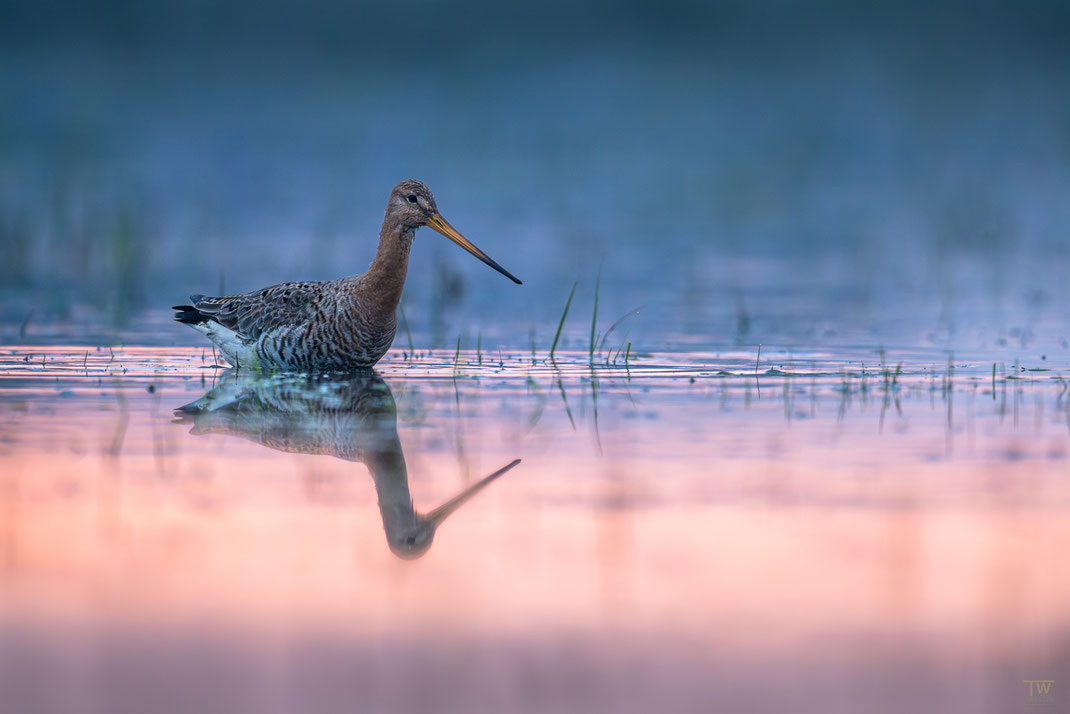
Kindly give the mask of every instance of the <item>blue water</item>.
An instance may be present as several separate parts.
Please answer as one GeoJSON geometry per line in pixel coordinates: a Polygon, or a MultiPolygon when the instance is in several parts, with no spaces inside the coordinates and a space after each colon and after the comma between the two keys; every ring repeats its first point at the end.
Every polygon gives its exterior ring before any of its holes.
{"type": "Polygon", "coordinates": [[[430,184],[446,218],[526,284],[515,287],[428,230],[418,234],[404,303],[414,337],[424,347],[452,347],[459,335],[511,348],[548,347],[571,285],[580,283],[566,337],[581,345],[589,326],[596,279],[604,325],[645,304],[633,337],[648,350],[744,344],[991,347],[1050,354],[1067,335],[1059,306],[1067,303],[1070,146],[1063,128],[1070,120],[1070,88],[1058,7],[992,8],[969,18],[929,8],[922,28],[909,8],[842,15],[832,5],[781,13],[713,5],[672,14],[626,5],[616,11],[548,6],[528,18],[507,12],[495,22],[476,3],[465,12],[428,2],[411,25],[416,41],[400,48],[372,28],[390,14],[317,5],[296,18],[272,4],[232,43],[222,29],[242,15],[217,8],[217,31],[201,28],[192,9],[177,6],[157,17],[104,12],[74,29],[34,21],[3,50],[0,97],[12,109],[0,121],[0,277],[0,328],[6,342],[92,337],[95,342],[196,343],[196,336],[165,325],[166,308],[190,294],[244,291],[287,280],[331,278],[363,271],[372,258],[387,192],[410,175],[430,184]],[[518,31],[525,24],[546,29],[541,41],[518,31]],[[355,22],[351,43],[337,24],[355,22]]]}

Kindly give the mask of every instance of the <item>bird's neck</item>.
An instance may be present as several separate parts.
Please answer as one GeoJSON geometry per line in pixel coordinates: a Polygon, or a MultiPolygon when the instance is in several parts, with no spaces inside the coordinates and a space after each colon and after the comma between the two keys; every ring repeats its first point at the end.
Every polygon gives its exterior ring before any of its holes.
{"type": "Polygon", "coordinates": [[[377,253],[371,265],[361,280],[363,287],[377,309],[383,313],[393,314],[399,304],[407,273],[409,254],[415,229],[404,225],[388,215],[384,218],[377,253]]]}
{"type": "Polygon", "coordinates": [[[386,453],[366,454],[363,460],[374,480],[383,527],[388,539],[394,541],[397,535],[414,524],[417,518],[413,505],[404,457],[398,444],[396,452],[386,453]]]}

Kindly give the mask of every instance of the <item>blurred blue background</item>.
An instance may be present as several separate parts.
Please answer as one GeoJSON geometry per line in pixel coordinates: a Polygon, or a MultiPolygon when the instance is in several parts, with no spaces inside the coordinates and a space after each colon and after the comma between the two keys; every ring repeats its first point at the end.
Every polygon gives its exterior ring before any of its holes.
{"type": "Polygon", "coordinates": [[[526,284],[518,288],[428,230],[418,234],[404,306],[419,346],[452,346],[459,335],[516,347],[547,347],[573,281],[581,283],[566,339],[583,341],[598,273],[605,320],[646,304],[634,337],[643,350],[710,348],[770,341],[794,345],[891,344],[973,348],[1064,344],[1070,185],[1070,9],[1066,3],[545,2],[526,4],[429,0],[383,4],[266,1],[251,3],[167,0],[160,2],[7,2],[0,7],[0,329],[4,341],[123,340],[165,344],[198,342],[197,334],[170,324],[168,307],[191,293],[241,292],[284,280],[330,278],[364,271],[373,254],[388,190],[401,178],[419,178],[432,186],[444,216],[526,284]]]}

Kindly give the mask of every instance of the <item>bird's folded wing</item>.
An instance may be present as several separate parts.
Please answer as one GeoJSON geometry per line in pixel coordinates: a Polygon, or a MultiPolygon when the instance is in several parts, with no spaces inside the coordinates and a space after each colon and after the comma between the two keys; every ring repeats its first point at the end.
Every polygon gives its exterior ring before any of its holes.
{"type": "Polygon", "coordinates": [[[323,282],[292,282],[272,286],[248,293],[224,297],[191,296],[195,309],[209,318],[247,338],[255,338],[266,331],[281,327],[297,326],[323,319],[322,307],[327,292],[323,282]]]}

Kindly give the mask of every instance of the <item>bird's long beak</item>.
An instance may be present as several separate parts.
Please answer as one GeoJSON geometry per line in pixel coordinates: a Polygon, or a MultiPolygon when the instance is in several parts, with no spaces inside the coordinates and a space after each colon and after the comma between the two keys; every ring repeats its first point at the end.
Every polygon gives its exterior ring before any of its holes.
{"type": "Polygon", "coordinates": [[[523,283],[488,256],[462,235],[439,214],[436,213],[427,219],[427,224],[435,230],[454,242],[485,263],[518,284],[523,283]]]}
{"type": "Polygon", "coordinates": [[[423,518],[433,526],[437,528],[443,521],[488,484],[507,472],[521,462],[519,458],[504,467],[485,477],[462,492],[428,513],[423,518]]]}

